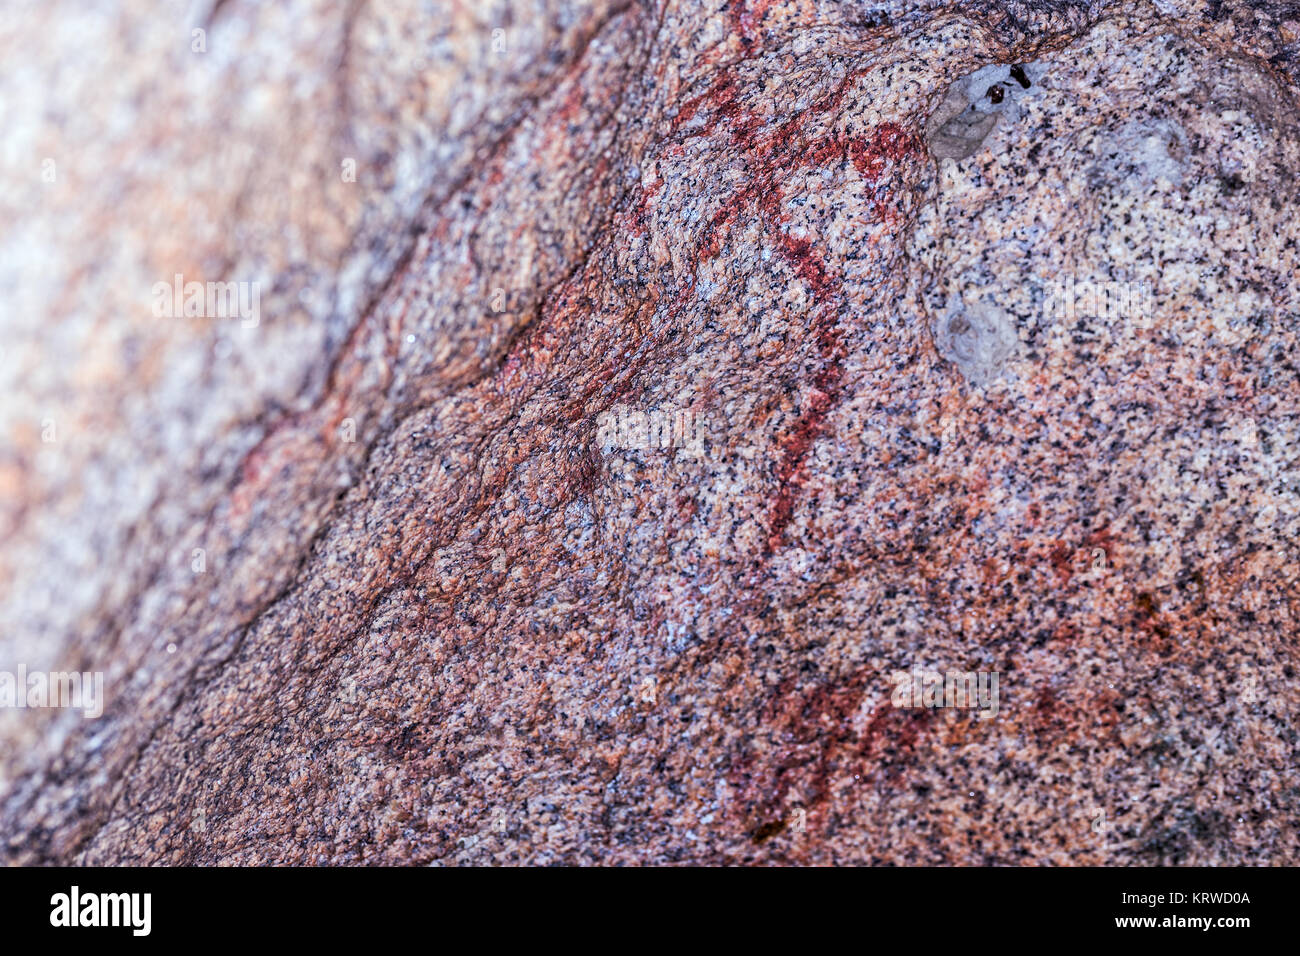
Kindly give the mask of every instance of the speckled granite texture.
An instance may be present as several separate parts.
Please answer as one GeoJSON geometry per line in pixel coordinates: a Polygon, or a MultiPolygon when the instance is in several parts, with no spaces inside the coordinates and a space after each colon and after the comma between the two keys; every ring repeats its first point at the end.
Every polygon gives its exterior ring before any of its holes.
{"type": "Polygon", "coordinates": [[[1300,864],[1296,671],[1300,556],[1300,3],[1224,0],[863,3],[814,0],[205,4],[167,10],[127,3],[38,3],[0,17],[0,536],[0,670],[104,672],[104,714],[0,707],[0,858],[11,863],[555,863],[1300,864]],[[257,319],[154,315],[150,290],[174,278],[257,284],[257,319]],[[898,705],[895,675],[919,671],[997,674],[997,711],[898,705]]]}

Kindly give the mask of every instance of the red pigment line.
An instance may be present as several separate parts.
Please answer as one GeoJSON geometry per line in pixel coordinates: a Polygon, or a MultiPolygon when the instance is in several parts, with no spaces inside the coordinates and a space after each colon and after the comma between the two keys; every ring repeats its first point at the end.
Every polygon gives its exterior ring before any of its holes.
{"type": "Polygon", "coordinates": [[[914,759],[923,733],[934,729],[933,711],[896,708],[886,699],[872,710],[860,734],[853,729],[853,719],[872,674],[864,668],[845,677],[802,689],[795,688],[793,679],[785,679],[762,708],[758,723],[774,746],[770,751],[746,754],[727,775],[728,783],[740,791],[743,804],[752,804],[761,824],[788,811],[792,794],[807,811],[810,825],[816,827],[833,795],[833,779],[848,773],[866,775],[879,770],[882,783],[894,783],[907,760],[914,759]]]}
{"type": "Polygon", "coordinates": [[[883,750],[890,746],[898,753],[913,755],[922,730],[931,729],[935,712],[925,709],[897,708],[887,701],[877,707],[859,739],[858,754],[865,759],[880,758],[883,750]]]}
{"type": "MultiPolygon", "coordinates": [[[[842,365],[829,358],[819,371],[801,414],[793,429],[780,441],[781,457],[777,469],[777,492],[769,513],[769,529],[767,548],[769,553],[782,545],[785,531],[792,519],[795,496],[801,491],[807,478],[806,460],[813,441],[823,431],[828,413],[841,396],[842,365]]],[[[829,326],[826,335],[835,334],[834,326],[829,326]]]]}
{"type": "MultiPolygon", "coordinates": [[[[694,118],[705,103],[711,106],[717,122],[730,119],[729,133],[734,145],[754,158],[752,178],[707,224],[697,251],[697,261],[720,255],[724,229],[732,224],[743,209],[758,206],[767,221],[779,227],[789,224],[782,208],[784,195],[776,181],[776,171],[849,161],[864,179],[876,185],[890,162],[900,162],[919,148],[915,137],[902,126],[888,121],[875,128],[870,136],[846,136],[837,133],[810,143],[803,138],[808,115],[820,115],[837,107],[853,78],[847,76],[834,91],[823,97],[800,120],[784,123],[760,144],[761,119],[742,107],[735,79],[728,70],[703,94],[685,102],[674,121],[675,128],[694,118]]],[[[831,274],[810,240],[779,230],[777,249],[807,288],[817,304],[811,327],[822,362],[797,423],[779,443],[781,458],[776,470],[777,490],[769,513],[767,547],[769,553],[782,545],[786,530],[793,517],[794,501],[807,479],[806,460],[814,439],[824,430],[828,414],[841,397],[844,353],[836,306],[848,307],[841,279],[831,274]]],[[[878,220],[888,223],[897,220],[897,211],[879,197],[872,205],[878,220]]],[[[642,213],[648,197],[642,196],[642,213]]]]}
{"type": "Polygon", "coordinates": [[[900,162],[918,149],[918,144],[911,133],[896,123],[884,123],[877,127],[870,142],[859,136],[850,139],[847,145],[853,163],[863,177],[875,181],[883,171],[886,161],[900,162]]]}
{"type": "MultiPolygon", "coordinates": [[[[784,257],[808,286],[814,297],[824,303],[814,314],[812,327],[823,363],[815,378],[813,389],[792,432],[781,443],[781,459],[777,468],[777,492],[769,513],[767,548],[770,553],[783,545],[785,532],[793,517],[794,501],[807,479],[806,460],[814,439],[823,432],[830,410],[837,404],[842,392],[844,350],[836,313],[824,300],[833,297],[847,307],[842,281],[830,274],[809,240],[782,233],[780,247],[784,257]]],[[[832,152],[840,151],[849,156],[864,178],[877,181],[888,160],[901,160],[914,145],[911,135],[894,123],[878,126],[869,142],[857,137],[832,145],[832,152]]],[[[765,194],[764,204],[774,221],[784,222],[779,209],[781,198],[775,188],[765,194]]],[[[820,151],[815,148],[810,155],[817,156],[820,151]]]]}
{"type": "Polygon", "coordinates": [[[764,818],[782,813],[792,790],[797,790],[799,800],[814,817],[830,795],[830,776],[848,742],[850,719],[861,698],[862,674],[856,674],[842,681],[825,683],[801,690],[796,688],[792,679],[785,679],[764,706],[759,725],[770,730],[770,737],[776,744],[774,752],[747,755],[728,779],[731,784],[754,796],[759,815],[764,818]]]}
{"type": "Polygon", "coordinates": [[[732,70],[728,69],[719,75],[715,81],[701,94],[687,100],[679,109],[671,124],[671,129],[675,131],[695,117],[703,106],[709,106],[711,115],[715,117],[713,127],[717,126],[718,122],[725,119],[734,121],[729,135],[735,141],[750,141],[763,125],[761,119],[750,111],[744,109],[741,102],[741,91],[732,70]]]}

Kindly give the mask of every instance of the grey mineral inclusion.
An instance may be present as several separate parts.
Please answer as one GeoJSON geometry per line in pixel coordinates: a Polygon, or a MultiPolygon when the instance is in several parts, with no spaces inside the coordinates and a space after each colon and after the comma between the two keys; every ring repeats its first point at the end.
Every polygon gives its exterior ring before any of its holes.
{"type": "Polygon", "coordinates": [[[1005,311],[982,301],[966,307],[959,301],[934,323],[932,331],[936,347],[942,357],[957,366],[967,380],[976,385],[986,385],[995,378],[1016,351],[1019,343],[1015,318],[1005,311]]]}
{"type": "Polygon", "coordinates": [[[989,65],[955,81],[949,88],[944,99],[928,120],[926,137],[932,153],[938,159],[963,160],[976,152],[1004,114],[1013,122],[1020,114],[1020,101],[1034,92],[1046,70],[1045,64],[1039,63],[989,65]]]}

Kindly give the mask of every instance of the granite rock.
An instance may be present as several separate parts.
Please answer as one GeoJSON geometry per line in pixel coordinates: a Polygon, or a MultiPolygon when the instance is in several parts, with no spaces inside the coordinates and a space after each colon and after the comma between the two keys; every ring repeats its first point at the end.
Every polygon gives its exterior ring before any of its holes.
{"type": "Polygon", "coordinates": [[[1300,518],[1299,3],[1226,0],[844,3],[816,0],[275,4],[223,0],[164,15],[142,4],[44,3],[0,24],[5,177],[0,178],[0,534],[0,673],[102,672],[103,710],[0,707],[0,859],[19,864],[421,864],[560,863],[1293,864],[1300,862],[1296,663],[1300,518]],[[186,308],[186,283],[237,282],[241,309],[186,308]],[[952,675],[969,676],[977,701],[952,696],[952,675]]]}

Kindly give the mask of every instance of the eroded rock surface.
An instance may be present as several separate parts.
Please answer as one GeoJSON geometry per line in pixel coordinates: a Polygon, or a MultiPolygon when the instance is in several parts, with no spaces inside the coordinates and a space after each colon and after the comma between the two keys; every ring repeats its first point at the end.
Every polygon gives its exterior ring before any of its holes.
{"type": "Polygon", "coordinates": [[[1296,863],[1300,372],[1297,368],[1300,4],[1197,0],[969,3],[693,2],[275,5],[228,1],[165,17],[131,3],[110,21],[73,4],[46,4],[0,27],[5,132],[0,277],[6,335],[0,357],[0,671],[103,671],[105,711],[0,709],[0,833],[8,863],[1296,863]],[[150,290],[174,278],[259,283],[258,318],[155,316],[150,290]],[[997,711],[897,706],[895,674],[919,671],[997,674],[997,711]]]}

